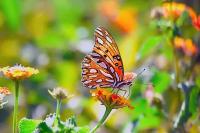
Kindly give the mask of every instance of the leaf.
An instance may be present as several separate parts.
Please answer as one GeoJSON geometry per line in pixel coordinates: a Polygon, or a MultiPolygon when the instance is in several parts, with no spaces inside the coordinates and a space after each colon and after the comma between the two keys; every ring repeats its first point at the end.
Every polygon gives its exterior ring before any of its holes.
{"type": "Polygon", "coordinates": [[[37,130],[38,132],[41,133],[53,133],[52,129],[44,122],[42,122],[38,125],[37,130]]]}
{"type": "Polygon", "coordinates": [[[147,39],[144,43],[143,45],[142,43],[142,46],[139,51],[139,57],[142,58],[143,58],[149,54],[152,53],[155,48],[156,47],[160,44],[162,40],[162,36],[153,36],[155,37],[151,37],[147,39]]]}
{"type": "Polygon", "coordinates": [[[42,121],[40,120],[36,120],[24,118],[20,120],[19,125],[19,132],[22,133],[30,133],[34,131],[39,123],[42,121]]]}
{"type": "Polygon", "coordinates": [[[21,5],[20,0],[4,0],[0,1],[0,7],[2,10],[3,14],[6,19],[8,25],[12,30],[16,30],[20,28],[19,27],[21,22],[21,5]]]}
{"type": "Polygon", "coordinates": [[[138,122],[138,127],[136,128],[140,129],[144,129],[155,128],[159,126],[161,121],[161,119],[157,116],[149,115],[151,116],[143,116],[145,117],[141,118],[139,124],[138,122]]]}
{"type": "Polygon", "coordinates": [[[166,72],[155,72],[155,74],[152,78],[152,82],[155,87],[155,89],[154,87],[155,92],[161,93],[166,90],[169,85],[171,81],[171,79],[170,75],[166,72]]]}

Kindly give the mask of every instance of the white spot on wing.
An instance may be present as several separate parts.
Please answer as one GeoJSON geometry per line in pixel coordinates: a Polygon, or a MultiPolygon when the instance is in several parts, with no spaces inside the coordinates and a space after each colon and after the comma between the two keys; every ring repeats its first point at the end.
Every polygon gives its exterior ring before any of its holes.
{"type": "Polygon", "coordinates": [[[90,75],[89,78],[93,78],[97,77],[97,75],[90,75]]]}
{"type": "Polygon", "coordinates": [[[113,67],[110,67],[111,72],[113,73],[114,71],[113,67]]]}
{"type": "Polygon", "coordinates": [[[109,74],[107,73],[102,70],[99,71],[105,76],[107,77],[114,78],[109,74]]]}
{"type": "Polygon", "coordinates": [[[89,83],[92,82],[92,80],[88,80],[83,83],[87,84],[89,83]]]}
{"type": "Polygon", "coordinates": [[[96,30],[102,31],[101,28],[97,27],[99,28],[96,28],[96,30]]]}
{"type": "Polygon", "coordinates": [[[96,29],[95,31],[102,36],[103,36],[103,33],[100,31],[96,29]]]}
{"type": "Polygon", "coordinates": [[[97,83],[102,82],[102,79],[99,79],[96,81],[97,83]]]}
{"type": "Polygon", "coordinates": [[[94,53],[91,53],[91,56],[96,56],[100,57],[100,55],[96,53],[92,52],[94,53]]]}
{"type": "Polygon", "coordinates": [[[105,63],[103,62],[99,63],[100,66],[106,69],[107,69],[107,67],[105,63]]]}
{"type": "Polygon", "coordinates": [[[101,44],[102,46],[103,44],[103,40],[101,38],[97,37],[97,42],[101,44]]]}
{"type": "Polygon", "coordinates": [[[86,67],[90,66],[90,64],[84,63],[83,65],[86,67]]]}
{"type": "Polygon", "coordinates": [[[110,37],[106,36],[107,41],[111,43],[112,43],[112,39],[111,41],[110,37]]]}
{"type": "Polygon", "coordinates": [[[106,79],[106,81],[113,83],[114,81],[115,80],[106,79]]]}
{"type": "Polygon", "coordinates": [[[96,73],[98,71],[95,69],[90,69],[90,73],[96,73]]]}

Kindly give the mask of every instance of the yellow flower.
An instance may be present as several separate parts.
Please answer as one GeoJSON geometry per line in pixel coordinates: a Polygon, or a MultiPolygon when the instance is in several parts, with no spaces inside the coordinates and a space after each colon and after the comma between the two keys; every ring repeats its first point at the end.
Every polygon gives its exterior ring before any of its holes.
{"type": "Polygon", "coordinates": [[[92,90],[90,91],[91,95],[101,102],[104,105],[108,108],[115,109],[126,107],[130,107],[128,108],[133,109],[133,106],[131,106],[130,101],[124,97],[114,93],[112,93],[104,89],[98,88],[96,90],[92,90]]]}
{"type": "Polygon", "coordinates": [[[163,7],[164,11],[164,17],[167,17],[165,18],[171,17],[175,19],[179,17],[179,15],[180,17],[182,13],[187,10],[187,8],[185,4],[173,2],[168,2],[164,3],[162,7],[163,7]]]}
{"type": "Polygon", "coordinates": [[[4,76],[10,79],[15,80],[22,80],[28,78],[34,74],[36,74],[40,72],[36,69],[29,67],[25,67],[21,65],[16,65],[12,67],[7,66],[9,67],[7,67],[1,68],[0,71],[2,71],[4,76]]]}

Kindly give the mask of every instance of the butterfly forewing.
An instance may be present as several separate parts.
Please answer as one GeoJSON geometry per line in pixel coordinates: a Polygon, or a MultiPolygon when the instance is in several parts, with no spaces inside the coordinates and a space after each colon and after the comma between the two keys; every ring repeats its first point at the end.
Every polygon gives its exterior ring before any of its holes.
{"type": "MultiPolygon", "coordinates": [[[[123,67],[123,63],[121,59],[120,53],[116,44],[113,38],[108,32],[107,30],[101,27],[97,27],[95,31],[95,45],[93,49],[93,53],[101,55],[102,60],[101,61],[109,64],[107,68],[106,69],[112,73],[113,77],[115,77],[116,82],[120,82],[123,81],[124,71],[123,67]]],[[[98,62],[96,63],[100,63],[102,62],[98,62]]],[[[101,67],[101,64],[100,65],[101,67]]]]}

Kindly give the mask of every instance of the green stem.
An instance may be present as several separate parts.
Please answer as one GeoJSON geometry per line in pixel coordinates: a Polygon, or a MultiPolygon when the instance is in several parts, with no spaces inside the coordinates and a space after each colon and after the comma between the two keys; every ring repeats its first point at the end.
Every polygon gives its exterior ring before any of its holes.
{"type": "Polygon", "coordinates": [[[107,108],[106,106],[106,110],[102,118],[95,127],[94,127],[90,133],[95,133],[98,128],[103,124],[111,112],[112,110],[112,108],[107,108]]]}
{"type": "Polygon", "coordinates": [[[56,112],[56,119],[54,121],[54,125],[57,126],[59,125],[60,115],[61,101],[60,99],[57,99],[57,103],[56,112]]]}
{"type": "Polygon", "coordinates": [[[18,109],[18,105],[19,91],[19,82],[17,79],[15,82],[15,97],[14,102],[15,100],[14,104],[14,108],[13,121],[13,133],[17,133],[17,121],[18,109]]]}
{"type": "Polygon", "coordinates": [[[56,119],[58,119],[60,117],[60,113],[61,101],[60,99],[57,99],[57,103],[56,112],[56,119]]]}

